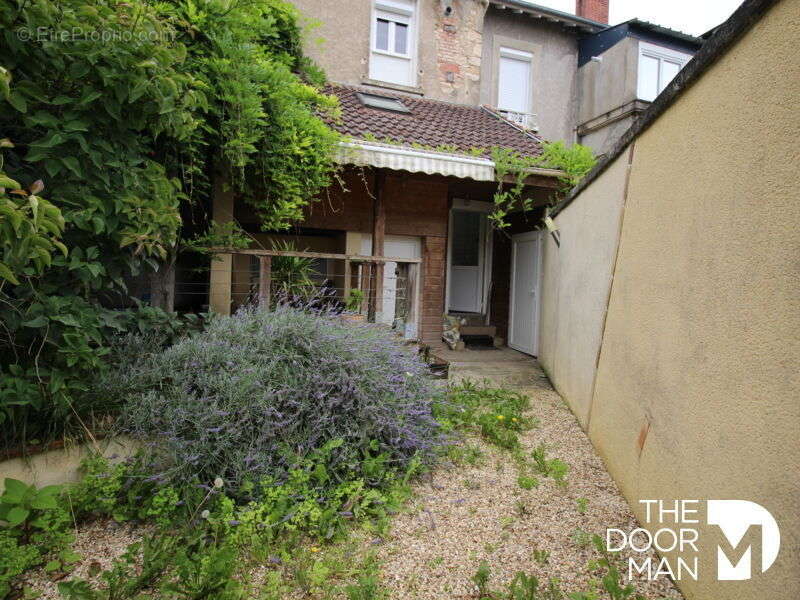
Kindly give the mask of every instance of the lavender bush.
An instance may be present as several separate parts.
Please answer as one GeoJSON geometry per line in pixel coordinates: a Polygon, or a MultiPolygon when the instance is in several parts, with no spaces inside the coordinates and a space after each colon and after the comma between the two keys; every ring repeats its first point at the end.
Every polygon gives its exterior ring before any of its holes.
{"type": "Polygon", "coordinates": [[[436,393],[423,362],[378,325],[344,323],[336,314],[281,306],[271,312],[248,309],[230,317],[215,318],[206,330],[125,365],[105,387],[107,392],[124,398],[120,424],[123,431],[144,442],[148,470],[153,480],[164,483],[209,482],[220,476],[237,490],[247,481],[257,482],[267,477],[281,481],[299,460],[323,449],[331,480],[370,476],[363,467],[368,457],[383,454],[389,463],[402,468],[415,456],[431,457],[444,438],[430,411],[436,393]]]}

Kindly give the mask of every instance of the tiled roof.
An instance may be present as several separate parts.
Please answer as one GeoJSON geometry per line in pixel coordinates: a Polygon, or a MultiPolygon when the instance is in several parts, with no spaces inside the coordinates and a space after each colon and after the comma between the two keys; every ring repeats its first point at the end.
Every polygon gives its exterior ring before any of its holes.
{"type": "Polygon", "coordinates": [[[416,144],[431,149],[449,149],[456,152],[467,153],[476,148],[488,149],[483,156],[490,156],[489,150],[495,146],[510,148],[524,155],[531,156],[540,154],[542,150],[540,138],[523,131],[508,121],[480,107],[474,107],[415,97],[404,94],[369,88],[332,84],[327,86],[326,92],[339,98],[342,114],[341,122],[329,124],[343,134],[356,139],[375,139],[410,146],[416,144]],[[411,112],[405,113],[365,106],[359,98],[357,92],[400,100],[411,112]]]}

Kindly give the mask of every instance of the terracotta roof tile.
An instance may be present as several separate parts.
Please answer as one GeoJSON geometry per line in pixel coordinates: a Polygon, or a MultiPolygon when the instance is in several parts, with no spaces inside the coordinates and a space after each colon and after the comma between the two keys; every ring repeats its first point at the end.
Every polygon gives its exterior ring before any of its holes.
{"type": "Polygon", "coordinates": [[[382,141],[391,140],[406,145],[419,144],[430,148],[445,147],[466,153],[475,148],[484,148],[488,150],[495,146],[513,149],[524,155],[532,156],[540,154],[542,150],[540,138],[521,130],[506,120],[480,107],[468,106],[415,97],[403,94],[361,87],[329,84],[324,91],[339,97],[342,113],[341,122],[329,124],[343,134],[356,139],[364,139],[370,135],[382,141]],[[411,112],[405,113],[365,106],[357,96],[357,92],[400,100],[411,112]]]}

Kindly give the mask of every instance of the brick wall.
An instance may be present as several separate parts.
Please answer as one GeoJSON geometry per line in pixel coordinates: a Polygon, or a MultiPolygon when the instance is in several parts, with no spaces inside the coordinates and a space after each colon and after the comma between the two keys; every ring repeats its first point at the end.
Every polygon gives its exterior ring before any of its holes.
{"type": "Polygon", "coordinates": [[[421,316],[421,340],[426,343],[436,343],[441,341],[445,293],[446,255],[446,237],[425,236],[423,240],[423,280],[421,316]]]}
{"type": "Polygon", "coordinates": [[[452,0],[453,11],[450,16],[445,17],[441,9],[441,3],[435,2],[437,17],[435,31],[438,87],[442,95],[452,101],[465,102],[477,97],[481,68],[483,19],[487,4],[481,0],[452,0]]]}
{"type": "Polygon", "coordinates": [[[596,21],[604,23],[608,23],[609,11],[609,0],[576,0],[576,14],[579,16],[596,21]]]}
{"type": "MultiPolygon", "coordinates": [[[[442,316],[444,309],[446,262],[446,239],[448,223],[448,182],[442,177],[394,173],[389,172],[385,178],[384,199],[386,206],[386,235],[421,236],[423,257],[422,276],[421,337],[426,344],[441,341],[442,316]]],[[[307,209],[303,227],[368,233],[372,231],[372,203],[373,175],[369,169],[349,168],[342,174],[346,189],[336,183],[325,191],[316,202],[307,209]]]]}

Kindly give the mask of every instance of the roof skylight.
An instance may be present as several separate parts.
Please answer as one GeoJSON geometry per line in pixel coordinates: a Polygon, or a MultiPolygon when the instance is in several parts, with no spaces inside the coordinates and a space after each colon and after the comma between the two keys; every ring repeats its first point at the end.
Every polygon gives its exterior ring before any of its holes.
{"type": "Polygon", "coordinates": [[[399,99],[364,93],[357,92],[357,96],[364,106],[403,113],[411,113],[410,109],[403,104],[399,99]]]}

